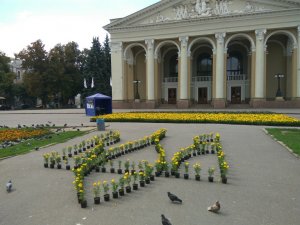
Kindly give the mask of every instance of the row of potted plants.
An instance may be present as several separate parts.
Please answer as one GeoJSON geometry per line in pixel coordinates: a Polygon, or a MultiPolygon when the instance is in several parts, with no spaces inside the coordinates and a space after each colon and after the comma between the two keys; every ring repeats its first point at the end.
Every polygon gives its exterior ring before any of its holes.
{"type": "MultiPolygon", "coordinates": [[[[100,140],[99,144],[89,151],[84,152],[87,155],[81,158],[81,163],[76,166],[73,170],[73,171],[75,175],[75,181],[74,179],[75,188],[77,191],[78,198],[84,207],[87,203],[86,204],[86,200],[84,197],[84,188],[83,184],[84,180],[84,177],[88,175],[94,168],[99,170],[99,166],[100,166],[105,169],[105,165],[109,159],[112,164],[112,160],[108,151],[104,149],[103,142],[101,141],[100,140]]],[[[165,137],[166,130],[165,129],[161,129],[157,131],[150,135],[150,144],[155,142],[154,141],[156,137],[157,138],[161,139],[165,137]]],[[[148,163],[146,168],[145,166],[145,173],[146,175],[146,171],[150,171],[151,169],[153,172],[153,168],[154,167],[149,164],[148,163]]],[[[128,163],[125,162],[127,167],[128,163]]],[[[148,138],[145,139],[148,140],[148,138]]]]}

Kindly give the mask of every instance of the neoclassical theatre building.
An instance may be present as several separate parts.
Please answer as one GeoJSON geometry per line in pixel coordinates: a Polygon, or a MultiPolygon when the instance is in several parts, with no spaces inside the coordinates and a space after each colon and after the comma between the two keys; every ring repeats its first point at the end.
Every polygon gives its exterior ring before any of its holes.
{"type": "Polygon", "coordinates": [[[254,0],[250,1],[238,0],[162,0],[154,4],[124,18],[112,19],[110,23],[104,27],[111,35],[112,79],[113,97],[113,108],[155,108],[173,105],[182,108],[211,106],[215,108],[223,108],[234,105],[240,106],[244,105],[255,108],[266,107],[300,107],[300,0],[254,0]]]}

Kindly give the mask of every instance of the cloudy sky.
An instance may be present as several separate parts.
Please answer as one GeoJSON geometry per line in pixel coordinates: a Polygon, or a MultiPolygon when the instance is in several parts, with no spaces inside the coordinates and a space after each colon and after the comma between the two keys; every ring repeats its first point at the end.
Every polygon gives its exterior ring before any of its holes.
{"type": "Polygon", "coordinates": [[[91,42],[93,37],[99,37],[102,43],[106,34],[102,27],[109,23],[109,19],[123,17],[159,1],[160,0],[0,0],[0,51],[4,52],[7,56],[13,57],[13,54],[19,52],[28,45],[36,40],[41,39],[44,44],[47,51],[58,43],[65,44],[70,41],[74,41],[78,43],[80,49],[91,47],[91,42]]]}

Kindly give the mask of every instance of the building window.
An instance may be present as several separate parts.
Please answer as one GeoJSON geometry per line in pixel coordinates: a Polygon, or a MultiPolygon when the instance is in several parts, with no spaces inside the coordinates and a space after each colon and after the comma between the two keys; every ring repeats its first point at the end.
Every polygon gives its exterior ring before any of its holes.
{"type": "Polygon", "coordinates": [[[169,76],[172,77],[178,77],[178,59],[177,55],[175,55],[170,58],[169,69],[170,73],[169,76]]]}
{"type": "Polygon", "coordinates": [[[211,56],[207,53],[203,53],[198,56],[197,63],[197,76],[212,76],[212,61],[211,56]]]}
{"type": "Polygon", "coordinates": [[[20,80],[21,77],[20,72],[21,71],[17,71],[17,73],[16,80],[20,80]]]}
{"type": "Polygon", "coordinates": [[[237,52],[230,52],[227,61],[227,76],[238,75],[244,74],[243,73],[243,58],[241,53],[237,52]]]}

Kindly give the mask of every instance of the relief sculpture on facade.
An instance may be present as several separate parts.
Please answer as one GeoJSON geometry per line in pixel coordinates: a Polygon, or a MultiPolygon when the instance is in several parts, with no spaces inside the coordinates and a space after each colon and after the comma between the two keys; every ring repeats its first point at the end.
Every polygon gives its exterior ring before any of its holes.
{"type": "Polygon", "coordinates": [[[243,14],[259,12],[270,11],[258,6],[254,3],[250,1],[245,1],[245,5],[239,9],[234,7],[234,0],[191,0],[193,1],[181,3],[174,6],[172,12],[166,16],[160,13],[159,12],[155,19],[151,18],[143,22],[143,24],[147,24],[158,23],[175,20],[176,21],[188,19],[208,17],[217,16],[231,15],[238,14],[243,14]]]}

